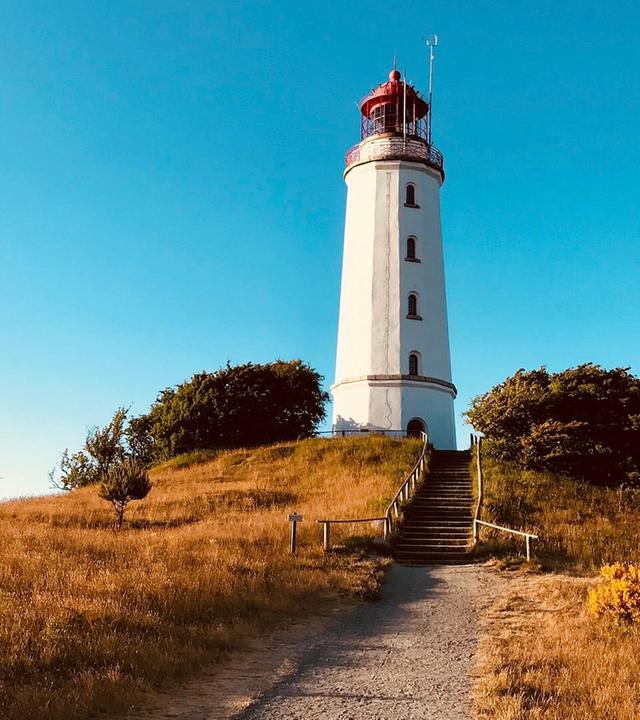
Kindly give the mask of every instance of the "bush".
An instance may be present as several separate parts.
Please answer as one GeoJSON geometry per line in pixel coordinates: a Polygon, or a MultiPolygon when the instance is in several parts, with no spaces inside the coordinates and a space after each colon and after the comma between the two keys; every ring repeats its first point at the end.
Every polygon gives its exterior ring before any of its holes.
{"type": "Polygon", "coordinates": [[[228,365],[213,373],[201,372],[176,387],[163,390],[147,415],[131,420],[130,432],[142,446],[150,449],[155,460],[165,460],[180,454],[199,450],[275,443],[312,435],[325,415],[325,405],[329,397],[320,387],[322,377],[309,366],[298,360],[288,362],[278,361],[263,365],[250,363],[234,366],[228,365]]]}
{"type": "Polygon", "coordinates": [[[531,371],[520,370],[487,393],[475,398],[466,414],[468,421],[485,436],[485,448],[488,455],[505,460],[515,461],[532,469],[547,470],[606,484],[636,482],[640,471],[640,379],[629,373],[628,368],[605,369],[591,363],[551,374],[544,368],[531,371]]]}
{"type": "Polygon", "coordinates": [[[122,525],[126,507],[131,501],[143,499],[149,493],[151,486],[147,469],[142,463],[132,458],[127,458],[120,462],[112,465],[106,475],[102,480],[99,492],[100,497],[111,503],[116,515],[116,529],[120,529],[122,525]]]}
{"type": "Polygon", "coordinates": [[[604,565],[601,569],[601,574],[609,582],[591,588],[588,595],[587,606],[590,613],[596,617],[607,617],[619,623],[631,623],[640,619],[640,566],[616,563],[611,565],[604,565]]]}

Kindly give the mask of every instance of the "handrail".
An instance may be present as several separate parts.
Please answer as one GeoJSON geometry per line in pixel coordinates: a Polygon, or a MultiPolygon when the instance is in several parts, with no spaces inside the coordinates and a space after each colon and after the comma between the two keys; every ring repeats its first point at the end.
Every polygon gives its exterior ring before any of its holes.
{"type": "Polygon", "coordinates": [[[421,453],[416,463],[400,487],[393,499],[389,504],[383,517],[343,519],[325,519],[316,521],[323,525],[323,547],[326,552],[330,549],[330,524],[369,522],[383,521],[383,535],[386,540],[393,529],[393,524],[400,514],[400,503],[409,499],[411,492],[415,490],[421,475],[426,466],[426,455],[428,448],[428,433],[420,431],[419,436],[423,441],[421,453]],[[393,516],[395,512],[395,520],[393,516]]]}
{"type": "MultiPolygon", "coordinates": [[[[473,448],[475,447],[476,460],[477,476],[478,494],[476,506],[474,514],[474,520],[480,520],[483,499],[484,487],[482,461],[482,437],[471,433],[471,450],[473,455],[473,448]]],[[[474,526],[474,543],[477,543],[478,539],[475,523],[474,526]]]]}
{"type": "Polygon", "coordinates": [[[520,536],[529,537],[533,539],[538,539],[538,535],[537,535],[523,531],[514,530],[506,527],[484,521],[478,520],[474,520],[477,524],[503,531],[520,536]]]}
{"type": "Polygon", "coordinates": [[[421,431],[418,436],[423,440],[423,445],[421,453],[416,463],[385,511],[384,538],[387,539],[393,530],[393,525],[400,515],[400,503],[408,500],[412,491],[416,488],[421,475],[426,466],[426,456],[428,448],[428,436],[427,432],[421,431]]]}
{"type": "Polygon", "coordinates": [[[368,522],[381,521],[385,520],[385,517],[375,517],[371,518],[344,519],[323,519],[317,520],[317,523],[351,523],[368,522]]]}
{"type": "Polygon", "coordinates": [[[386,517],[376,517],[374,518],[341,519],[327,519],[317,520],[318,523],[323,525],[323,547],[324,551],[328,551],[330,548],[330,528],[331,524],[359,523],[364,522],[386,521],[386,517]]]}
{"type": "Polygon", "coordinates": [[[477,531],[477,525],[481,525],[512,534],[525,537],[526,543],[526,557],[528,563],[530,560],[530,540],[535,539],[536,540],[540,538],[534,534],[515,530],[476,519],[474,519],[474,538],[476,537],[477,531]]]}
{"type": "Polygon", "coordinates": [[[471,450],[475,447],[477,468],[478,498],[473,520],[473,535],[474,545],[479,542],[479,531],[478,526],[484,526],[515,535],[525,537],[526,543],[526,559],[530,562],[530,541],[539,539],[537,535],[482,521],[480,518],[483,500],[484,487],[482,457],[482,437],[471,432],[471,450]]]}

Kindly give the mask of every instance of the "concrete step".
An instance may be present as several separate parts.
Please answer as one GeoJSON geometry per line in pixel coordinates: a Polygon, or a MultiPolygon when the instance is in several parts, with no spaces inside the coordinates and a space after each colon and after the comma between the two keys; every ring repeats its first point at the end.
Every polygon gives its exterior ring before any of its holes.
{"type": "Polygon", "coordinates": [[[435,495],[431,496],[426,496],[416,497],[411,504],[413,506],[419,507],[423,505],[438,504],[470,504],[473,500],[472,496],[456,495],[435,495]]]}
{"type": "Polygon", "coordinates": [[[404,566],[418,566],[441,565],[466,565],[472,563],[472,556],[464,554],[456,557],[435,555],[434,554],[420,557],[406,556],[399,556],[395,558],[397,563],[404,566]]]}
{"type": "Polygon", "coordinates": [[[400,533],[400,537],[408,540],[412,540],[416,538],[427,537],[469,537],[471,534],[471,528],[440,528],[436,529],[430,528],[426,529],[422,528],[409,528],[407,531],[403,529],[400,533]]]}
{"type": "Polygon", "coordinates": [[[472,554],[465,552],[454,552],[450,553],[434,552],[429,553],[402,551],[395,554],[395,558],[399,563],[414,564],[466,564],[472,561],[472,554]]]}
{"type": "Polygon", "coordinates": [[[460,542],[446,542],[426,542],[419,544],[400,543],[396,544],[395,549],[396,553],[409,552],[421,552],[425,554],[433,552],[439,553],[450,552],[465,552],[470,543],[466,541],[460,542]]]}
{"type": "Polygon", "coordinates": [[[410,536],[423,533],[437,533],[466,534],[470,533],[472,529],[472,525],[468,523],[454,524],[445,525],[444,523],[438,524],[429,524],[415,523],[414,525],[406,526],[406,525],[402,527],[399,534],[402,536],[406,535],[410,536]]]}
{"type": "Polygon", "coordinates": [[[410,508],[406,510],[404,515],[405,521],[420,519],[425,519],[431,516],[445,516],[454,517],[458,519],[464,519],[468,517],[471,521],[471,514],[469,505],[462,505],[460,506],[447,506],[446,508],[442,506],[426,506],[423,508],[410,508]]]}

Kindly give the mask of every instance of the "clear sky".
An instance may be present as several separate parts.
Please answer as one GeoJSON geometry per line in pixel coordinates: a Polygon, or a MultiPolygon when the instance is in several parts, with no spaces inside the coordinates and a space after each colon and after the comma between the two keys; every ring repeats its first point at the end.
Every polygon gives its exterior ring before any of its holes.
{"type": "MultiPolygon", "coordinates": [[[[207,2],[168,0],[4,2],[0,8],[0,497],[46,491],[47,473],[65,448],[78,449],[89,426],[106,422],[119,404],[144,413],[160,389],[225,363],[301,357],[333,381],[345,196],[342,176],[344,151],[359,140],[359,118],[354,102],[387,77],[395,49],[400,70],[425,91],[428,59],[421,38],[435,31],[440,37],[435,80],[434,141],[444,152],[447,175],[442,202],[453,375],[460,392],[455,411],[460,416],[472,398],[521,367],[558,369],[586,361],[640,370],[638,311],[640,304],[640,7],[637,2],[436,0],[415,3],[207,2]]],[[[460,417],[460,443],[467,441],[460,417]]]]}

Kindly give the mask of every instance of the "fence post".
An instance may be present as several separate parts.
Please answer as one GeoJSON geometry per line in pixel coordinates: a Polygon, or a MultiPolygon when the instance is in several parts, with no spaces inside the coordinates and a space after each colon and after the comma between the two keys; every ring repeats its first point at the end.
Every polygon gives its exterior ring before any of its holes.
{"type": "Polygon", "coordinates": [[[330,522],[323,522],[323,548],[325,552],[328,552],[330,548],[330,522]]]}
{"type": "Polygon", "coordinates": [[[474,517],[473,524],[473,538],[474,544],[478,544],[477,543],[479,539],[478,522],[474,517]]]}
{"type": "Polygon", "coordinates": [[[528,534],[526,537],[526,557],[528,563],[530,560],[530,538],[528,534]]]}
{"type": "Polygon", "coordinates": [[[478,500],[476,512],[476,519],[480,519],[481,510],[483,499],[483,474],[481,453],[482,447],[482,437],[478,438],[476,443],[477,461],[478,489],[478,500]]]}

